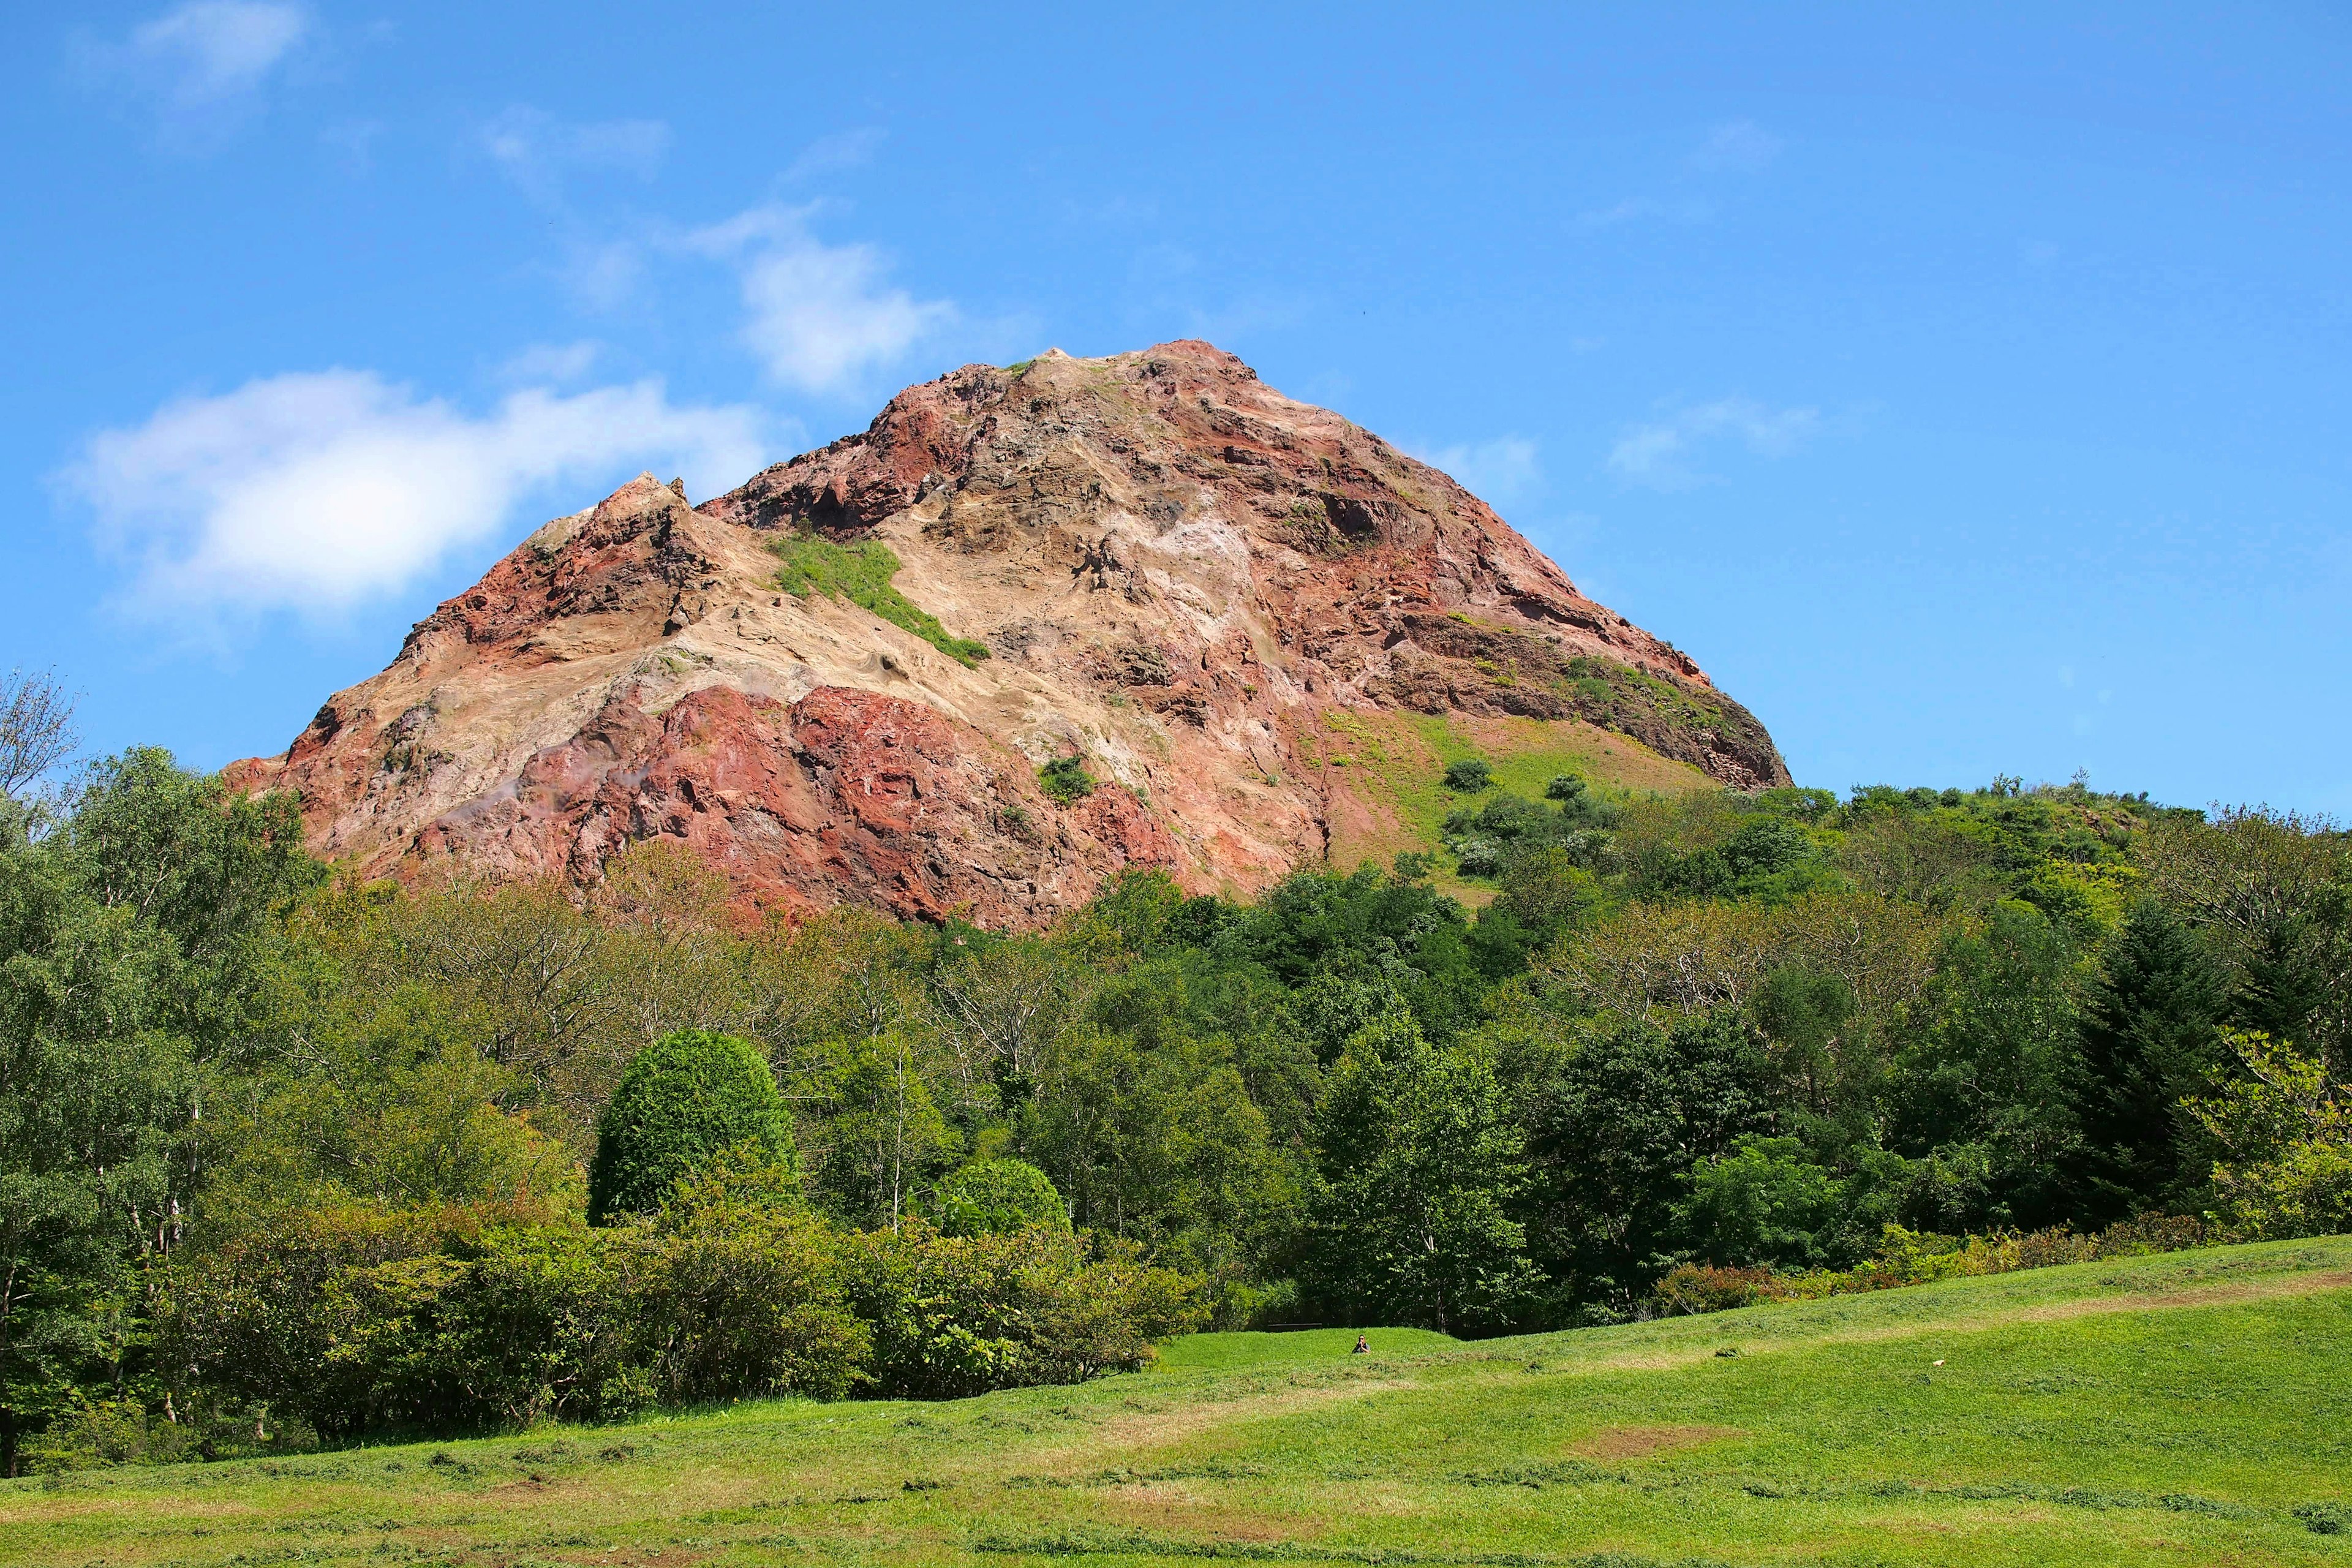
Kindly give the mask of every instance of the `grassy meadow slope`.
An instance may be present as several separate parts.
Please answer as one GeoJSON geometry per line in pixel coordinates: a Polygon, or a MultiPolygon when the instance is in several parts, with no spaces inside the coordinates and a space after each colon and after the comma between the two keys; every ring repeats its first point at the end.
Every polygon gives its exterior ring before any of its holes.
{"type": "MultiPolygon", "coordinates": [[[[1695,767],[1661,756],[1630,736],[1579,721],[1501,716],[1327,713],[1319,754],[1303,742],[1301,752],[1330,796],[1330,856],[1342,871],[1368,862],[1385,867],[1401,852],[1441,851],[1443,821],[1454,808],[1486,797],[1460,795],[1444,787],[1443,774],[1449,763],[1477,758],[1491,764],[1495,788],[1539,802],[1551,777],[1572,773],[1618,793],[1677,795],[1721,788],[1695,767]]],[[[1476,908],[1496,896],[1493,884],[1466,881],[1454,872],[1452,858],[1440,852],[1433,875],[1436,887],[1476,908]]]]}
{"type": "Polygon", "coordinates": [[[1032,1561],[1124,1557],[1515,1564],[2350,1563],[2352,1546],[2352,1237],[2084,1265],[1793,1306],[1464,1345],[1373,1331],[1374,1355],[1347,1356],[1351,1335],[1213,1337],[1181,1345],[1160,1369],[1085,1386],[1009,1392],[950,1404],[774,1402],[637,1424],[213,1466],[92,1472],[0,1485],[0,1560],[21,1565],[445,1561],[475,1564],[1032,1561]]]}

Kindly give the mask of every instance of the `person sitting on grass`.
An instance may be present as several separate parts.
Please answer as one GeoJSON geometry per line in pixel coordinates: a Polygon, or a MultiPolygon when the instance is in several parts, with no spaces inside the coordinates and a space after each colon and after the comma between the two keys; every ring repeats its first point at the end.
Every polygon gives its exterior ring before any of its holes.
{"type": "Polygon", "coordinates": [[[1367,1338],[1364,1334],[1360,1332],[1358,1339],[1352,1350],[1350,1354],[1362,1354],[1369,1353],[1370,1349],[1367,1338]]]}

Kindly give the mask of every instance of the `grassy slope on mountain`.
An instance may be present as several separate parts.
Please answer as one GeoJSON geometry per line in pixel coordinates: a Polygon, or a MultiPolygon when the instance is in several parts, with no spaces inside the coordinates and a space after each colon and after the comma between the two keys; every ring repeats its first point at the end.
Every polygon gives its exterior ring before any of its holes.
{"type": "Polygon", "coordinates": [[[1670,795],[1723,787],[1694,767],[1663,757],[1632,738],[1578,721],[1469,715],[1367,714],[1334,710],[1327,715],[1320,755],[1312,758],[1332,795],[1351,798],[1361,813],[1334,809],[1331,852],[1334,862],[1343,870],[1369,861],[1384,867],[1401,851],[1440,851],[1435,879],[1442,889],[1476,907],[1496,896],[1493,885],[1464,881],[1453,874],[1451,857],[1442,854],[1441,826],[1447,813],[1471,797],[1446,791],[1441,780],[1447,763],[1475,757],[1491,763],[1495,789],[1541,801],[1549,778],[1570,773],[1615,790],[1670,795]]]}
{"type": "Polygon", "coordinates": [[[1233,1362],[936,1405],[764,1403],[635,1425],[205,1467],[104,1471],[0,1485],[0,1559],[26,1564],[446,1560],[478,1563],[1045,1561],[1075,1556],[1533,1563],[2344,1563],[2351,1523],[2352,1388],[2352,1237],[2084,1265],[1794,1306],[1444,1348],[1349,1357],[1338,1335],[1312,1363],[1265,1363],[1231,1343],[1171,1359],[1233,1362]]]}

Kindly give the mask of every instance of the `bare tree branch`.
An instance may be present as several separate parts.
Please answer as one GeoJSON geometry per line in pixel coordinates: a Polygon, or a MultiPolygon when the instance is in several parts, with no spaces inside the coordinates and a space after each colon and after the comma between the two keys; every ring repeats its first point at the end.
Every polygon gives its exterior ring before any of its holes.
{"type": "Polygon", "coordinates": [[[18,668],[0,681],[0,793],[13,798],[72,753],[79,741],[72,722],[75,700],[50,670],[28,674],[18,668]]]}

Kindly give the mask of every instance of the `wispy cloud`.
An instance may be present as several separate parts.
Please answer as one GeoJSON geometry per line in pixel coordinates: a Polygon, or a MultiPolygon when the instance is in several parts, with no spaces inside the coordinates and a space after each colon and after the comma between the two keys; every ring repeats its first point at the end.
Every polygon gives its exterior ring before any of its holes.
{"type": "Polygon", "coordinates": [[[686,248],[735,268],[747,316],[740,335],[777,383],[812,393],[844,389],[866,371],[891,363],[920,341],[957,321],[958,311],[950,300],[918,300],[908,290],[887,285],[888,262],[881,251],[866,244],[824,245],[807,230],[810,210],[765,205],[686,236],[686,248]]]}
{"type": "Polygon", "coordinates": [[[279,0],[190,0],[136,26],[125,39],[80,44],[79,64],[94,84],[127,94],[154,110],[166,142],[188,147],[208,143],[252,112],[264,89],[319,32],[307,5],[279,0]]]}
{"type": "Polygon", "coordinates": [[[1670,188],[1664,192],[1629,197],[1607,206],[1583,210],[1575,220],[1579,228],[1601,229],[1641,221],[1693,224],[1708,222],[1717,216],[1718,202],[1703,192],[1722,190],[1726,182],[1707,176],[1754,174],[1778,159],[1785,145],[1781,140],[1749,120],[1738,120],[1716,126],[1681,158],[1679,172],[1660,182],[1670,188]]]}
{"type": "Polygon", "coordinates": [[[100,542],[131,572],[124,606],[146,617],[202,630],[260,612],[287,611],[315,617],[405,587],[451,551],[515,529],[517,509],[543,486],[618,477],[642,463],[685,474],[694,489],[711,491],[751,472],[764,456],[763,416],[744,406],[676,406],[656,379],[562,395],[543,387],[515,392],[487,415],[475,416],[364,371],[334,370],[259,379],[222,396],[188,398],[165,406],[142,426],[97,434],[58,480],[91,509],[100,542]]]}
{"type": "Polygon", "coordinates": [[[560,199],[564,180],[578,174],[620,174],[644,180],[657,173],[673,140],[669,126],[658,120],[620,120],[593,122],[567,122],[530,106],[511,106],[482,127],[481,147],[506,175],[535,200],[547,203],[560,199]]]}
{"type": "Polygon", "coordinates": [[[604,345],[590,339],[561,344],[535,344],[513,353],[498,366],[498,380],[509,385],[566,385],[584,379],[604,353],[604,345]]]}
{"type": "Polygon", "coordinates": [[[1535,441],[1517,436],[1507,436],[1482,443],[1454,445],[1429,450],[1414,450],[1412,455],[1439,468],[1489,504],[1504,504],[1528,496],[1540,487],[1542,477],[1535,441]]]}
{"type": "Polygon", "coordinates": [[[1734,396],[1680,409],[1664,419],[1630,426],[1615,442],[1607,459],[1609,468],[1624,481],[1669,491],[1717,481],[1694,466],[1700,449],[1710,444],[1731,440],[1755,455],[1769,458],[1785,456],[1816,433],[1822,425],[1819,411],[1808,405],[1774,409],[1748,398],[1734,396]]]}
{"type": "Polygon", "coordinates": [[[1772,163],[1785,147],[1782,140],[1748,120],[1738,120],[1717,126],[1685,161],[1691,167],[1704,171],[1754,172],[1772,163]]]}
{"type": "Polygon", "coordinates": [[[870,161],[886,138],[887,132],[880,128],[867,127],[825,135],[808,145],[786,170],[782,177],[787,182],[799,182],[862,166],[870,161]]]}
{"type": "Polygon", "coordinates": [[[1608,228],[1630,222],[1651,220],[1686,224],[1705,222],[1714,216],[1715,208],[1709,202],[1694,199],[1664,200],[1647,197],[1628,198],[1605,208],[1591,209],[1579,214],[1576,220],[1578,226],[1588,229],[1608,228]]]}

